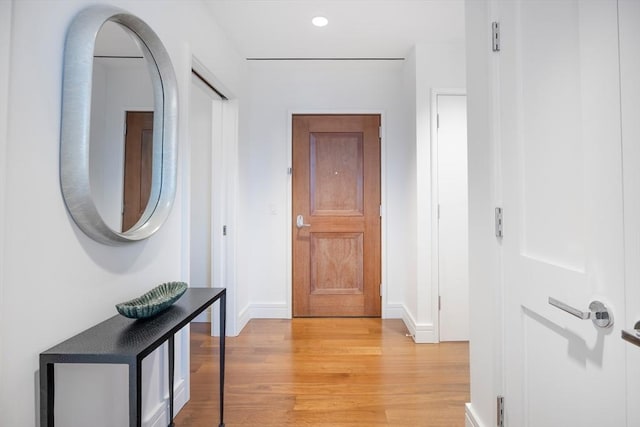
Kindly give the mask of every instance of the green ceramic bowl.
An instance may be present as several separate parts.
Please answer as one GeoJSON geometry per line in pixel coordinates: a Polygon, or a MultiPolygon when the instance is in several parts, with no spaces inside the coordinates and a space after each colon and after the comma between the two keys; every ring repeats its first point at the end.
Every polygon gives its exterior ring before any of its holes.
{"type": "Polygon", "coordinates": [[[141,296],[132,300],[117,304],[116,309],[122,315],[129,318],[138,319],[151,317],[163,311],[169,307],[183,295],[187,288],[187,284],[183,282],[167,282],[158,286],[141,296]]]}

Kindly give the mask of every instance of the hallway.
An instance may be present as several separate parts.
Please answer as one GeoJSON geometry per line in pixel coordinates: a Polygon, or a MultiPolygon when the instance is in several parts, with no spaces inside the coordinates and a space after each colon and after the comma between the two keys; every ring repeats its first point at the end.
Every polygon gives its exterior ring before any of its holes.
{"type": "MultiPolygon", "coordinates": [[[[383,320],[374,318],[299,318],[291,320],[252,320],[238,337],[227,338],[227,355],[225,413],[225,426],[395,426],[456,427],[464,425],[464,403],[469,401],[469,366],[468,343],[416,344],[407,336],[403,321],[396,319],[383,320]]],[[[217,417],[218,339],[209,335],[209,324],[191,324],[191,399],[176,418],[176,427],[212,426],[217,417]]]]}

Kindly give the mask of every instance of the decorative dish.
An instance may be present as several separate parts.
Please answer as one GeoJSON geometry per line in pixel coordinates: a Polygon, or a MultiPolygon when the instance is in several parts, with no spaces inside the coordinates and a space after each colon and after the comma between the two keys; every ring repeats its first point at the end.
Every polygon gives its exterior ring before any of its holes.
{"type": "Polygon", "coordinates": [[[139,297],[122,303],[116,304],[117,311],[122,315],[129,318],[138,319],[151,317],[165,310],[178,300],[184,293],[187,288],[187,284],[183,282],[167,282],[158,286],[139,297]]]}

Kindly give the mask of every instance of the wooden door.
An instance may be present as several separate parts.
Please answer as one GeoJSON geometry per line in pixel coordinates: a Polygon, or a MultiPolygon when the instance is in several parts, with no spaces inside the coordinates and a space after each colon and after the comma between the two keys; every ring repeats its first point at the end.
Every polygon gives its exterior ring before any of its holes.
{"type": "Polygon", "coordinates": [[[293,212],[293,316],[380,316],[381,255],[380,202],[380,115],[293,115],[293,212]]]}
{"type": "MultiPolygon", "coordinates": [[[[620,78],[618,54],[618,17],[616,1],[516,1],[499,3],[502,46],[495,58],[500,77],[496,95],[500,108],[496,136],[501,153],[500,170],[503,208],[502,269],[504,296],[505,425],[514,427],[627,426],[626,395],[625,346],[620,337],[620,329],[624,324],[625,293],[620,78]],[[553,305],[551,297],[588,314],[593,301],[600,301],[612,310],[614,325],[604,328],[553,305]]],[[[491,307],[480,307],[490,315],[491,307]]]]}
{"type": "Polygon", "coordinates": [[[127,231],[138,222],[147,206],[150,195],[152,176],[153,132],[153,112],[135,111],[126,111],[126,125],[124,171],[123,208],[122,231],[127,231]]]}

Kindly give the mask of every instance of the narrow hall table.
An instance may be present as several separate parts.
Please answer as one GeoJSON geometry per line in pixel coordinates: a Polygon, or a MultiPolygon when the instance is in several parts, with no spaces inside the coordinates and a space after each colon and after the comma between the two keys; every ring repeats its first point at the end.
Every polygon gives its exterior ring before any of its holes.
{"type": "Polygon", "coordinates": [[[220,394],[220,414],[219,427],[224,427],[223,409],[224,399],[225,343],[226,288],[189,288],[181,298],[168,309],[152,318],[135,320],[119,315],[110,318],[49,349],[40,354],[40,414],[42,427],[54,427],[54,409],[55,387],[54,364],[60,363],[121,364],[126,364],[129,368],[129,427],[141,427],[142,419],[141,409],[142,403],[142,360],[162,344],[168,341],[170,426],[174,425],[173,391],[174,385],[174,338],[175,334],[216,301],[220,300],[220,376],[219,380],[220,394]]]}

